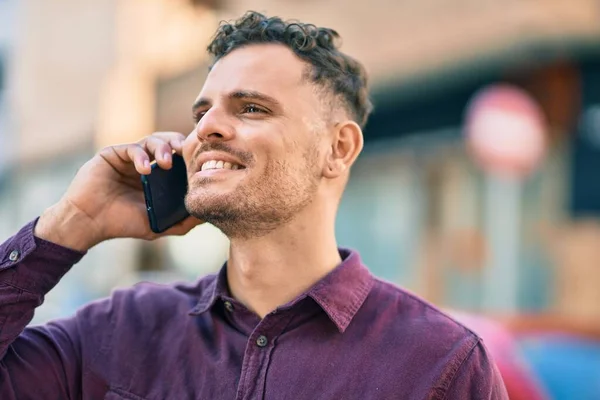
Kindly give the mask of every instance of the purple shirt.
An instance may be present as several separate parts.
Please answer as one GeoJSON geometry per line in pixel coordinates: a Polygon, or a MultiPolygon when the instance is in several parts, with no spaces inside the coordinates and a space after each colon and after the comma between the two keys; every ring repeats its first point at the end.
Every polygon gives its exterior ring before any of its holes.
{"type": "Polygon", "coordinates": [[[207,276],[194,284],[173,286],[143,283],[126,290],[116,290],[110,298],[94,302],[80,309],[73,317],[54,321],[43,326],[26,327],[45,295],[83,255],[33,237],[34,220],[0,247],[0,398],[4,400],[21,399],[294,399],[507,399],[503,382],[480,338],[465,327],[417,297],[391,284],[377,279],[363,266],[357,253],[340,249],[343,262],[304,294],[261,319],[230,296],[225,277],[225,266],[218,275],[207,276]]]}

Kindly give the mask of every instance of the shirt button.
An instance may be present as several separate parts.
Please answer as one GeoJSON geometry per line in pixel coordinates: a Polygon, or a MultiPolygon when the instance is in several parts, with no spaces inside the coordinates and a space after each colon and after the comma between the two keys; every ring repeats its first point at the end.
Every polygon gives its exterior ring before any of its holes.
{"type": "Polygon", "coordinates": [[[230,301],[226,301],[225,300],[224,305],[227,311],[232,312],[233,312],[233,306],[231,302],[230,301]]]}
{"type": "Polygon", "coordinates": [[[263,335],[262,335],[258,337],[256,342],[259,347],[264,347],[267,345],[268,341],[268,339],[263,335]]]}
{"type": "Polygon", "coordinates": [[[14,262],[18,260],[20,256],[20,252],[17,250],[13,250],[10,254],[9,256],[9,260],[12,262],[14,262]]]}

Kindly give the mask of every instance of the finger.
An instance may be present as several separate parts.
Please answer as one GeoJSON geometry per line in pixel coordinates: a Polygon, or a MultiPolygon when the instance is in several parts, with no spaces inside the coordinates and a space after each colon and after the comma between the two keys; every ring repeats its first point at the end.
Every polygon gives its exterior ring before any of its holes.
{"type": "Polygon", "coordinates": [[[110,146],[105,148],[100,151],[101,156],[114,167],[120,170],[127,168],[127,164],[133,163],[139,174],[149,174],[151,170],[149,157],[146,151],[139,144],[126,144],[124,145],[110,146]]]}
{"type": "Polygon", "coordinates": [[[177,153],[181,155],[183,150],[183,144],[186,138],[184,134],[177,132],[157,132],[152,135],[162,139],[168,143],[173,150],[177,153]]]}
{"type": "Polygon", "coordinates": [[[170,169],[172,165],[172,149],[168,142],[159,137],[155,136],[149,136],[142,140],[140,144],[144,147],[147,152],[153,157],[161,168],[166,169],[170,169]]]}
{"type": "Polygon", "coordinates": [[[131,144],[127,146],[127,154],[133,162],[136,169],[140,174],[149,174],[151,171],[150,163],[150,159],[148,153],[140,146],[136,144],[131,144]]]}

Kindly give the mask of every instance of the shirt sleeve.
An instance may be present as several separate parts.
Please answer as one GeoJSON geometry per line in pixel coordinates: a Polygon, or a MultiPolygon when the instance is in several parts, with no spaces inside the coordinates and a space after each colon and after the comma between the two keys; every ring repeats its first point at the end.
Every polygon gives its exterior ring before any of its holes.
{"type": "Polygon", "coordinates": [[[480,339],[460,366],[443,399],[448,400],[470,399],[471,400],[508,400],[509,398],[502,378],[498,369],[481,340],[480,339]]]}
{"type": "Polygon", "coordinates": [[[78,397],[81,353],[77,324],[74,319],[51,323],[43,327],[25,328],[33,317],[35,308],[42,304],[44,297],[70,268],[82,258],[83,254],[37,238],[32,234],[37,219],[24,226],[16,235],[0,245],[0,398],[6,400],[29,398],[62,399],[78,397]]]}

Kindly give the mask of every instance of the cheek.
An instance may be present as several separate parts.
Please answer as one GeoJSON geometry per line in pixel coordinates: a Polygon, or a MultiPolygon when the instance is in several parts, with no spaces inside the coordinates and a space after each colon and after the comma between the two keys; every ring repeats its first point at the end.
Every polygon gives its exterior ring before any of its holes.
{"type": "Polygon", "coordinates": [[[188,165],[192,158],[193,154],[196,149],[198,144],[198,140],[196,135],[195,132],[191,132],[186,138],[183,144],[183,154],[184,159],[188,165]]]}
{"type": "Polygon", "coordinates": [[[294,143],[296,144],[283,147],[266,155],[265,160],[266,169],[271,173],[275,172],[278,174],[288,175],[297,179],[308,176],[313,176],[319,164],[318,153],[314,144],[300,143],[294,143]]]}

